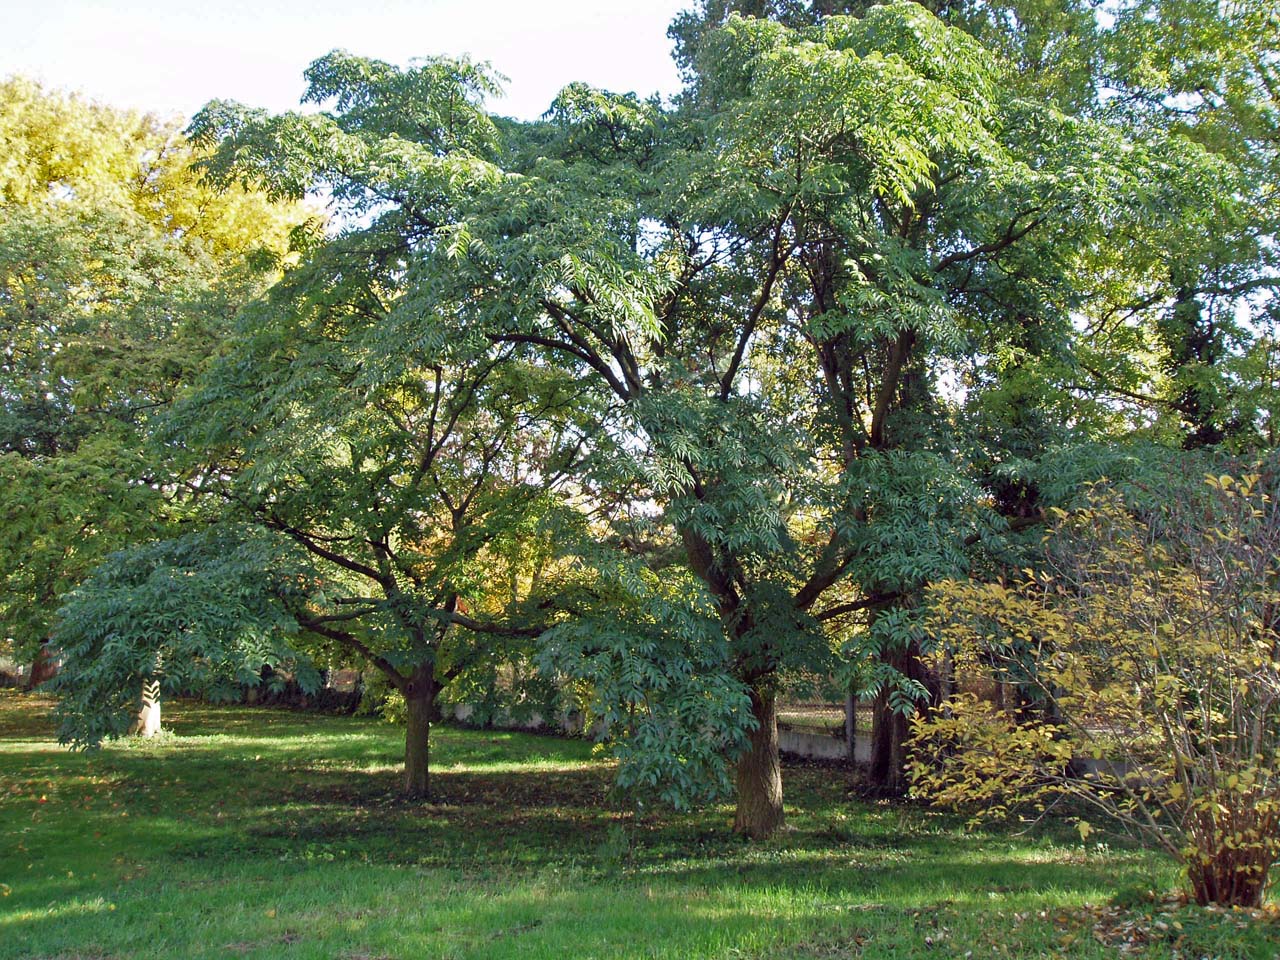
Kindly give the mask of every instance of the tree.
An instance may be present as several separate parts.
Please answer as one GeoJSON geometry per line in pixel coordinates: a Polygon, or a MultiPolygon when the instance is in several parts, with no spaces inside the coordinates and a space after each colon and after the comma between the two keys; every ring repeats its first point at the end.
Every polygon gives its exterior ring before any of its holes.
{"type": "Polygon", "coordinates": [[[467,217],[468,257],[449,261],[458,283],[515,307],[493,338],[546,347],[573,371],[609,389],[637,441],[627,447],[692,570],[714,598],[731,653],[732,673],[752,697],[754,734],[738,765],[738,830],[763,837],[782,822],[773,697],[779,671],[830,662],[825,627],[847,616],[866,617],[863,638],[885,661],[875,678],[882,695],[886,777],[897,776],[907,709],[923,691],[904,611],[926,582],[968,568],[973,548],[986,548],[1001,527],[976,481],[967,431],[939,385],[952,369],[1028,333],[1065,346],[1071,338],[1071,311],[1086,286],[1075,252],[1143,211],[1134,189],[1165,158],[1125,143],[1105,127],[1005,94],[1001,66],[972,41],[911,4],[900,4],[799,29],[734,17],[700,44],[696,95],[674,115],[630,98],[570,87],[548,116],[553,127],[514,160],[521,177],[500,181],[491,205],[467,217]]]}
{"type": "MultiPolygon", "coordinates": [[[[1280,641],[1276,634],[1278,521],[1274,499],[1276,466],[1271,461],[1204,479],[1199,491],[1178,475],[1166,475],[1162,496],[1135,510],[1112,488],[1097,486],[1080,510],[1059,512],[1043,567],[1009,583],[948,582],[934,589],[931,625],[963,671],[984,662],[1032,687],[1043,707],[1033,720],[959,693],[915,723],[916,750],[912,773],[917,790],[941,803],[968,806],[983,816],[1005,814],[1013,802],[1044,807],[1062,796],[1183,863],[1196,902],[1255,907],[1262,903],[1270,867],[1280,855],[1280,641]]],[[[1193,474],[1204,461],[1190,460],[1183,468],[1193,474]]],[[[1092,826],[1081,819],[1081,834],[1086,838],[1092,826]]]]}
{"type": "MultiPolygon", "coordinates": [[[[1147,215],[1138,189],[1172,161],[1097,124],[1027,100],[1003,82],[1007,69],[971,39],[912,4],[897,4],[797,27],[733,17],[696,44],[696,82],[678,109],[571,84],[541,124],[492,124],[448,98],[458,123],[447,136],[434,121],[458,67],[436,62],[409,72],[339,54],[321,61],[312,96],[338,98],[330,117],[268,116],[215,105],[205,112],[201,128],[221,138],[213,163],[226,176],[295,196],[318,178],[338,196],[374,194],[380,220],[412,238],[415,259],[398,279],[435,338],[480,338],[587,392],[596,418],[590,441],[628,486],[641,521],[611,537],[655,570],[682,568],[693,574],[721,621],[724,674],[753,707],[739,723],[750,745],[737,759],[738,830],[765,837],[783,822],[775,701],[779,673],[832,663],[831,629],[860,617],[865,646],[877,655],[886,779],[897,777],[908,709],[924,692],[907,615],[925,582],[962,573],[1008,526],[984,496],[973,428],[943,386],[954,374],[1033,338],[1049,354],[1072,340],[1072,317],[1092,271],[1077,252],[1147,215]]],[[[705,644],[695,630],[683,642],[705,644]]]]}
{"type": "MultiPolygon", "coordinates": [[[[1094,43],[1065,43],[1083,12],[1068,4],[998,57],[917,5],[901,2],[839,17],[831,4],[765,5],[786,23],[740,17],[709,3],[706,23],[680,22],[688,89],[676,107],[570,84],[539,124],[494,121],[479,106],[494,80],[472,63],[431,59],[407,70],[337,52],[311,66],[309,98],[328,112],[278,116],[215,102],[192,125],[214,180],[294,199],[319,186],[347,212],[350,223],[254,315],[244,363],[225,362],[185,421],[205,492],[218,491],[239,521],[274,529],[309,552],[322,593],[291,609],[300,624],[355,645],[389,634],[430,689],[445,648],[471,627],[544,638],[543,662],[627,701],[612,712],[630,755],[686,753],[698,710],[649,707],[660,695],[702,704],[736,770],[739,832],[766,837],[783,823],[775,705],[778,678],[797,668],[831,669],[839,639],[850,641],[878,696],[878,771],[889,788],[899,785],[907,714],[929,691],[915,622],[924,585],[1008,559],[1006,533],[1041,516],[1036,460],[1047,440],[1134,426],[1135,415],[1081,380],[1082,360],[1102,360],[1100,380],[1119,370],[1151,325],[1127,326],[1103,348],[1079,335],[1095,306],[1141,305],[1179,222],[1208,222],[1219,185],[1235,182],[1208,150],[1144,139],[1141,125],[1113,123],[1092,99],[1094,43]],[[594,550],[574,543],[562,560],[579,575],[556,599],[485,622],[460,612],[458,557],[482,557],[520,511],[572,492],[594,550]],[[522,416],[548,437],[573,438],[573,457],[544,442],[525,484],[500,483],[492,472],[522,416]],[[629,606],[593,644],[581,625],[601,619],[600,597],[626,598],[629,606]],[[463,536],[453,529],[450,482],[476,484],[463,536]],[[457,425],[458,448],[434,448],[439,423],[457,425]],[[1136,254],[1119,257],[1111,236],[1132,237],[1136,254]],[[1164,206],[1187,183],[1200,184],[1186,203],[1164,206]]],[[[1033,17],[1015,3],[1008,16],[949,6],[943,13],[994,43],[1002,23],[1026,26],[1033,17]]],[[[689,785],[715,768],[701,753],[676,780],[689,785]]]]}
{"type": "MultiPolygon", "coordinates": [[[[434,300],[419,284],[423,260],[438,242],[435,218],[450,216],[444,198],[492,174],[486,164],[438,157],[442,148],[483,150],[495,131],[476,103],[489,81],[478,66],[442,61],[405,76],[388,68],[381,80],[410,83],[424,98],[390,109],[364,96],[369,86],[351,59],[336,53],[311,65],[309,97],[335,100],[349,112],[285,118],[292,132],[301,126],[333,151],[322,158],[306,158],[300,181],[264,184],[279,194],[301,194],[313,177],[350,166],[357,175],[328,181],[344,218],[371,221],[319,243],[266,295],[245,309],[230,347],[168,417],[159,437],[182,467],[186,490],[216,522],[208,534],[120,554],[65,608],[59,634],[69,654],[63,689],[92,689],[115,645],[122,648],[112,682],[176,659],[208,663],[210,679],[230,673],[252,681],[242,668],[304,653],[321,641],[381,671],[407,704],[404,792],[416,798],[429,794],[429,730],[439,692],[475,664],[514,658],[543,627],[523,625],[520,545],[568,534],[556,497],[587,452],[582,425],[593,413],[590,395],[542,369],[521,350],[439,322],[440,310],[469,308],[434,300]],[[130,596],[188,571],[222,587],[173,592],[167,626],[130,596]],[[216,545],[236,531],[259,549],[256,574],[218,558],[216,545]],[[388,137],[379,125],[412,125],[418,142],[388,137]],[[512,595],[493,610],[492,593],[507,582],[512,595]],[[467,612],[502,614],[500,623],[478,619],[467,612]],[[121,611],[111,622],[98,613],[104,604],[121,611]],[[268,634],[284,645],[274,649],[260,640],[268,634]]],[[[66,712],[66,737],[91,745],[114,721],[79,695],[66,712]]],[[[213,105],[194,124],[199,139],[258,122],[227,105],[213,105]]],[[[191,669],[158,672],[171,690],[193,682],[191,669]]]]}
{"type": "Polygon", "coordinates": [[[1164,139],[1176,149],[1203,153],[1203,178],[1155,188],[1158,210],[1178,211],[1178,217],[1162,216],[1144,231],[1143,246],[1157,256],[1119,259],[1109,272],[1132,271],[1123,295],[1106,294],[1095,314],[1093,333],[1103,356],[1086,359],[1085,372],[1101,390],[1142,405],[1171,440],[1188,448],[1226,444],[1240,451],[1273,442],[1275,325],[1280,274],[1275,241],[1280,212],[1272,185],[1280,168],[1280,103],[1277,99],[1277,10],[1272,0],[1253,0],[1225,5],[1177,0],[1140,0],[1119,5],[1108,27],[1099,33],[1096,85],[1100,92],[1096,112],[1151,139],[1164,139]],[[1144,365],[1134,348],[1136,342],[1155,360],[1144,365]],[[1113,339],[1115,352],[1108,358],[1105,352],[1113,339]]]}
{"type": "Polygon", "coordinates": [[[306,217],[302,209],[269,204],[262,195],[241,191],[220,195],[201,187],[189,165],[196,155],[172,124],[87,103],[18,78],[0,83],[0,135],[6,159],[0,170],[0,474],[6,489],[0,533],[0,603],[7,633],[30,656],[47,640],[60,599],[113,549],[155,533],[173,513],[168,475],[144,444],[147,422],[171,402],[183,382],[218,348],[230,313],[268,280],[287,251],[290,231],[306,217]]]}

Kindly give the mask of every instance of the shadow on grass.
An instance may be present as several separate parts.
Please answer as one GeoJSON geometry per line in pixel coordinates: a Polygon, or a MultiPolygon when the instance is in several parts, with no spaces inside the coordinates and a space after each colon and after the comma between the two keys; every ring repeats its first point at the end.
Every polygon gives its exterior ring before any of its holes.
{"type": "Polygon", "coordinates": [[[1002,935],[1003,918],[1052,906],[1105,900],[1118,888],[1143,889],[1172,881],[1169,863],[1141,852],[1083,845],[1062,829],[1037,837],[964,833],[956,820],[914,806],[852,799],[850,779],[839,769],[796,764],[786,769],[789,828],[767,843],[748,843],[730,834],[728,806],[687,814],[641,813],[613,802],[608,765],[591,762],[589,744],[519,734],[438,728],[433,738],[433,798],[427,803],[399,799],[401,730],[361,719],[293,715],[271,710],[179,705],[170,721],[176,735],[152,745],[111,747],[92,757],[59,750],[28,721],[10,727],[0,709],[0,812],[17,844],[0,850],[0,879],[14,894],[0,903],[0,957],[77,955],[140,956],[159,922],[167,923],[169,956],[229,956],[358,956],[561,957],[570,943],[580,956],[779,957],[874,956],[874,943],[917,957],[961,913],[974,932],[1029,955],[1053,955],[1055,927],[1046,921],[1025,942],[1002,935]],[[34,954],[4,946],[24,940],[41,944],[34,954]]]}

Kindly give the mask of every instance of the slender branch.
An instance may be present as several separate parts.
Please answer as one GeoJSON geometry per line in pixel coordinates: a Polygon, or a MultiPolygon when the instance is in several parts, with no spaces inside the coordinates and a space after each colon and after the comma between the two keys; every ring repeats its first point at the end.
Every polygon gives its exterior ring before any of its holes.
{"type": "Polygon", "coordinates": [[[721,380],[720,389],[720,400],[727,401],[732,391],[733,382],[744,357],[746,349],[772,294],[773,286],[793,247],[789,246],[785,253],[781,250],[783,229],[790,209],[784,210],[775,227],[772,242],[769,268],[755,301],[744,323],[731,361],[721,380]]]}
{"type": "Polygon", "coordinates": [[[934,274],[939,273],[951,266],[985,255],[998,252],[1009,247],[1045,221],[1045,216],[1036,217],[1019,229],[1017,225],[1020,220],[1040,211],[1038,209],[1020,213],[1011,220],[1003,235],[997,239],[944,257],[931,269],[934,274]]]}
{"type": "Polygon", "coordinates": [[[433,619],[446,623],[458,625],[474,632],[498,636],[533,638],[540,636],[550,628],[550,624],[526,627],[517,627],[478,620],[464,614],[442,610],[431,610],[425,615],[433,619]]]}
{"type": "Polygon", "coordinates": [[[364,576],[380,584],[384,584],[385,578],[382,572],[374,568],[339,554],[321,545],[310,535],[286,523],[277,517],[271,515],[267,515],[262,518],[265,525],[272,529],[278,530],[297,542],[310,552],[347,570],[364,576]]]}

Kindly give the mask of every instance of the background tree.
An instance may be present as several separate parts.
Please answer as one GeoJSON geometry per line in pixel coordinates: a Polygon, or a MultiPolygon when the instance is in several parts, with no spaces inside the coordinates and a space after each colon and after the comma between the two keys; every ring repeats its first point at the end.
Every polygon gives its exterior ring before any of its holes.
{"type": "Polygon", "coordinates": [[[1166,143],[1171,152],[1202,154],[1200,179],[1152,183],[1153,221],[1099,261],[1099,270],[1120,281],[1104,289],[1091,314],[1091,337],[1098,352],[1086,357],[1080,373],[1097,391],[1142,410],[1168,441],[1188,448],[1226,443],[1237,450],[1271,442],[1274,401],[1275,293],[1280,270],[1275,258],[1277,153],[1280,107],[1276,100],[1277,10],[1270,0],[1224,5],[1173,0],[1146,0],[1118,5],[1106,29],[1098,29],[1094,113],[1145,138],[1166,143]]]}
{"type": "Polygon", "coordinates": [[[0,85],[0,137],[6,162],[0,168],[0,475],[6,489],[0,535],[0,614],[21,655],[30,657],[50,633],[52,614],[62,596],[111,550],[156,531],[165,521],[174,487],[143,443],[147,423],[219,346],[235,307],[269,280],[288,248],[290,231],[306,217],[300,208],[271,205],[262,195],[238,190],[222,195],[202,187],[189,165],[196,155],[172,124],[99,106],[14,78],[0,85]]]}

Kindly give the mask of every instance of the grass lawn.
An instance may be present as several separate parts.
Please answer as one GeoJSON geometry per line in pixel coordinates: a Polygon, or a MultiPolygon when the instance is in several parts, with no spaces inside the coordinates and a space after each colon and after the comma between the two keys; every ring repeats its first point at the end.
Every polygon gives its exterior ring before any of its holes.
{"type": "Polygon", "coordinates": [[[94,755],[68,754],[51,739],[47,700],[0,690],[0,958],[323,958],[327,960],[390,958],[644,958],[1165,957],[1270,959],[1280,955],[1280,923],[1263,918],[1177,906],[1161,898],[1176,889],[1176,871],[1160,857],[1116,846],[1082,845],[1066,827],[1033,835],[965,833],[954,820],[913,806],[851,800],[844,770],[791,766],[785,773],[790,829],[773,842],[748,844],[730,835],[728,807],[688,815],[634,814],[609,803],[609,772],[580,741],[439,727],[433,734],[434,803],[409,805],[395,798],[402,731],[371,720],[312,716],[263,709],[165,705],[169,735],[151,744],[115,744],[94,755]]]}

